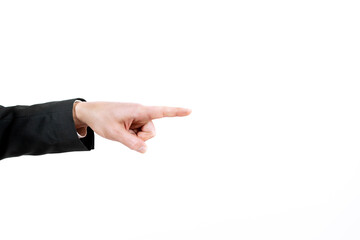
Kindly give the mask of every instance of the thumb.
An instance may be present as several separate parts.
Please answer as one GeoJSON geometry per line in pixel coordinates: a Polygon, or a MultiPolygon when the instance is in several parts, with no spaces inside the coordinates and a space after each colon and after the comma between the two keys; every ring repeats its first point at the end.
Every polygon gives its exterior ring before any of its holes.
{"type": "Polygon", "coordinates": [[[120,130],[119,138],[118,140],[123,144],[133,150],[137,151],[141,153],[145,153],[147,149],[147,147],[144,141],[135,135],[130,133],[130,132],[123,128],[121,129],[120,130]]]}

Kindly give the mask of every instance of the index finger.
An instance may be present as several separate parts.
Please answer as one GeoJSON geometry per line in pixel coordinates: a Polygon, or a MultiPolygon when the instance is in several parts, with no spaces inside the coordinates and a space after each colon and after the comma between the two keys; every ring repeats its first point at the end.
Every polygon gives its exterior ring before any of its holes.
{"type": "Polygon", "coordinates": [[[166,117],[180,117],[189,115],[191,113],[191,109],[182,108],[176,107],[156,106],[150,106],[146,107],[146,112],[148,116],[152,119],[154,119],[166,117]]]}

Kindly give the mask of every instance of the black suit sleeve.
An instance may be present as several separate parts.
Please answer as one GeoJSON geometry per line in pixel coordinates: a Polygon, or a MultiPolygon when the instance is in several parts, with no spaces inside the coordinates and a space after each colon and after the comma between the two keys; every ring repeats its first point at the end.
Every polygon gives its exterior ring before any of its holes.
{"type": "Polygon", "coordinates": [[[75,151],[88,151],[94,148],[94,131],[88,126],[86,137],[79,139],[75,127],[73,116],[73,104],[75,100],[86,101],[81,98],[67,100],[50,102],[28,106],[20,105],[9,107],[0,106],[0,159],[25,155],[38,155],[50,153],[55,153],[75,151]]]}

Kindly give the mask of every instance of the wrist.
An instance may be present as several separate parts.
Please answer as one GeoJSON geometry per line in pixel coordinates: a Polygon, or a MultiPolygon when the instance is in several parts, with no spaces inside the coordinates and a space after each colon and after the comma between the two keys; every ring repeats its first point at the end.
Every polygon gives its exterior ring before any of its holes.
{"type": "Polygon", "coordinates": [[[77,129],[82,128],[86,128],[87,126],[87,125],[83,119],[83,113],[82,115],[83,110],[85,104],[86,106],[86,102],[75,102],[73,106],[73,117],[76,130],[77,129]]]}

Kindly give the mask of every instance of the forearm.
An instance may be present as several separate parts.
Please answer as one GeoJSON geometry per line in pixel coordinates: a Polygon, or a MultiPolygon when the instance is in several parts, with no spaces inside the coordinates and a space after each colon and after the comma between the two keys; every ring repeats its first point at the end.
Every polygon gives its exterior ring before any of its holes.
{"type": "MultiPolygon", "coordinates": [[[[87,130],[87,137],[83,139],[78,138],[73,117],[73,104],[76,99],[69,100],[51,102],[27,106],[16,106],[0,108],[0,159],[24,155],[37,155],[49,153],[55,153],[73,151],[84,151],[94,149],[94,133],[89,127],[87,130]]],[[[78,127],[83,125],[78,123],[78,127]]]]}

